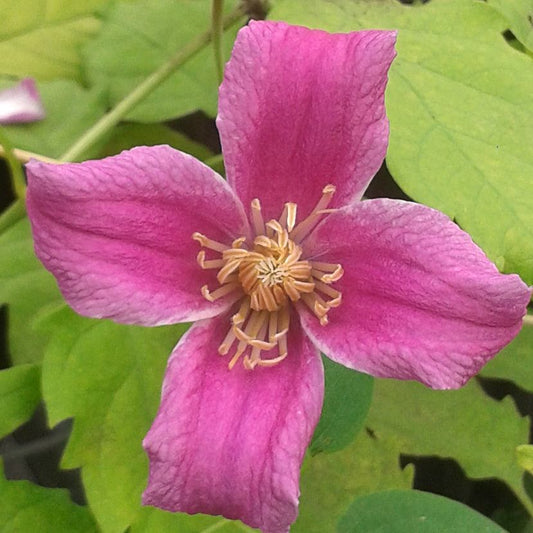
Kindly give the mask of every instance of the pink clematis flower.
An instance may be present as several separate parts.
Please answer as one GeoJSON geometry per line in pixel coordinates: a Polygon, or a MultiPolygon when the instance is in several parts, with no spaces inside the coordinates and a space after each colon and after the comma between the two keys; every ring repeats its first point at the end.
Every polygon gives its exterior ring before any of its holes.
{"type": "Polygon", "coordinates": [[[319,350],[341,364],[376,376],[418,380],[433,388],[459,388],[518,333],[531,291],[516,275],[502,275],[470,238],[443,214],[424,206],[395,200],[358,201],[385,156],[389,131],[383,103],[387,72],[394,57],[395,32],[379,31],[334,34],[278,23],[254,22],[240,31],[221,87],[218,120],[228,181],[194,158],[165,146],[137,148],[103,160],[56,166],[32,161],[28,166],[28,205],[38,257],[53,272],[67,301],[81,314],[148,326],[199,320],[178,343],[168,362],[160,409],[144,443],[150,459],[150,476],[143,503],[176,512],[219,514],[242,521],[267,533],[285,533],[297,516],[300,465],[322,408],[323,371],[319,350]]]}
{"type": "Polygon", "coordinates": [[[6,124],[30,122],[41,120],[45,117],[45,111],[36,86],[35,81],[31,78],[25,78],[14,86],[0,91],[0,124],[6,124]]]}

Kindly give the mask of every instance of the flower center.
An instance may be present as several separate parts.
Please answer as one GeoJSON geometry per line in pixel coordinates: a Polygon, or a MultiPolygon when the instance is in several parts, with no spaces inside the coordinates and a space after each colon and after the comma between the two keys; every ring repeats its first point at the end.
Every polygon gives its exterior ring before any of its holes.
{"type": "Polygon", "coordinates": [[[329,185],[324,188],[322,197],[308,217],[296,225],[297,204],[287,203],[279,220],[263,221],[259,199],[254,199],[251,204],[252,223],[256,236],[250,244],[245,237],[236,238],[230,246],[214,241],[199,233],[193,233],[193,239],[199,241],[203,248],[221,255],[216,259],[206,259],[206,251],[201,249],[196,260],[203,269],[218,269],[217,279],[221,286],[211,293],[207,286],[202,287],[202,295],[211,302],[230,293],[242,301],[239,310],[232,318],[232,326],[219,347],[219,354],[224,355],[235,350],[228,365],[230,370],[242,356],[244,368],[252,369],[256,366],[272,366],[282,361],[287,355],[287,336],[290,320],[290,303],[308,305],[324,327],[328,322],[327,314],[330,308],[341,305],[341,293],[330,286],[344,275],[341,265],[302,259],[303,250],[300,244],[323,216],[332,211],[327,209],[335,190],[335,186],[329,185]],[[261,352],[268,352],[277,348],[274,356],[263,358],[261,352]]]}

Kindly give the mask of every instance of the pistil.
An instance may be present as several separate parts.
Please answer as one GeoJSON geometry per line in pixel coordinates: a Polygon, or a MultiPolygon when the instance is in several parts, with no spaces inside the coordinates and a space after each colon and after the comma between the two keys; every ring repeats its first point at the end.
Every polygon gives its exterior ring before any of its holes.
{"type": "Polygon", "coordinates": [[[211,292],[206,285],[201,290],[204,297],[210,301],[229,295],[242,300],[237,314],[233,314],[231,327],[219,347],[219,354],[226,355],[234,351],[228,365],[231,370],[242,357],[243,366],[250,370],[258,366],[275,366],[288,356],[287,337],[290,324],[290,304],[302,301],[316,316],[324,327],[328,322],[328,310],[341,304],[341,292],[329,286],[343,277],[342,265],[304,259],[301,243],[319,222],[321,218],[332,210],[327,208],[335,191],[335,186],[329,185],[324,188],[322,197],[306,219],[296,224],[297,204],[287,202],[279,219],[265,222],[262,213],[260,201],[255,198],[251,203],[251,222],[256,235],[251,244],[245,237],[235,238],[230,247],[196,232],[192,236],[204,248],[221,256],[207,260],[205,249],[198,252],[197,261],[202,269],[218,269],[217,278],[220,286],[211,292]],[[277,353],[272,356],[270,352],[277,348],[277,353]],[[262,357],[262,352],[268,353],[269,357],[262,357]]]}

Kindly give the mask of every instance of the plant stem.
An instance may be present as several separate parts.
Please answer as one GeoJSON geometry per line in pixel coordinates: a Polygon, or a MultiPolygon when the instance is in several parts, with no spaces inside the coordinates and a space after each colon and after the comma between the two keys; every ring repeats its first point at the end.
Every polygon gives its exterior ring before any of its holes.
{"type": "Polygon", "coordinates": [[[10,172],[12,188],[16,198],[24,201],[26,193],[26,186],[24,172],[22,166],[16,157],[13,152],[13,148],[9,139],[2,128],[0,128],[0,142],[3,148],[3,154],[6,159],[10,172]]]}
{"type": "Polygon", "coordinates": [[[212,0],[212,36],[215,65],[217,73],[219,85],[222,81],[223,75],[222,39],[223,29],[223,10],[224,0],[212,0]]]}
{"type": "MultiPolygon", "coordinates": [[[[124,118],[128,112],[132,109],[176,70],[210,42],[213,36],[211,29],[199,35],[174,55],[149,76],[88,130],[58,159],[62,161],[70,161],[77,160],[90,147],[124,118]]],[[[223,18],[223,28],[227,28],[237,21],[244,14],[240,6],[223,18]]]]}
{"type": "MultiPolygon", "coordinates": [[[[61,162],[43,155],[15,148],[13,148],[12,153],[19,162],[24,164],[28,162],[33,159],[48,163],[53,163],[57,164],[61,162]]],[[[0,157],[7,157],[6,149],[0,143],[0,157]]]]}

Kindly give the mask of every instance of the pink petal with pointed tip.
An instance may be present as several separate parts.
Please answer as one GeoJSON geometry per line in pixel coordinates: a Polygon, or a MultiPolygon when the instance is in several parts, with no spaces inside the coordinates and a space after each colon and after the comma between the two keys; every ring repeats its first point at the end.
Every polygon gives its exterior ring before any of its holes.
{"type": "Polygon", "coordinates": [[[28,213],[32,224],[36,253],[47,269],[53,273],[66,300],[81,315],[111,318],[119,322],[152,325],[194,320],[213,316],[227,309],[235,299],[230,296],[210,303],[201,295],[200,288],[207,283],[212,290],[217,287],[216,270],[202,270],[195,259],[201,246],[191,238],[195,230],[227,244],[248,230],[242,206],[225,181],[208,167],[191,157],[166,146],[136,148],[102,160],[73,164],[53,165],[32,161],[27,165],[28,183],[28,213]]]}
{"type": "Polygon", "coordinates": [[[334,361],[376,376],[403,379],[416,379],[434,388],[455,388],[461,386],[519,332],[531,292],[517,275],[502,275],[464,232],[443,214],[424,206],[395,200],[370,200],[351,206],[331,215],[320,224],[305,243],[307,255],[343,264],[344,277],[334,286],[342,291],[342,304],[329,312],[330,323],[323,328],[306,309],[301,309],[302,325],[318,347],[334,361]]]}
{"type": "Polygon", "coordinates": [[[219,356],[217,349],[229,326],[229,318],[220,317],[198,323],[180,340],[169,361],[163,385],[162,399],[158,414],[143,444],[150,458],[150,472],[149,483],[143,497],[143,503],[172,511],[213,514],[241,520],[252,527],[259,527],[263,533],[286,533],[297,515],[299,488],[299,472],[304,453],[319,417],[323,396],[323,372],[321,359],[317,351],[303,334],[295,315],[288,338],[289,356],[275,367],[245,370],[239,362],[232,370],[228,369],[229,356],[219,356]]]}
{"type": "Polygon", "coordinates": [[[247,208],[255,196],[261,200],[267,218],[278,218],[285,202],[297,202],[300,215],[307,215],[320,197],[324,186],[331,183],[338,188],[331,206],[340,206],[360,197],[385,157],[388,139],[388,122],[385,115],[384,96],[388,68],[394,57],[395,31],[370,31],[336,34],[273,22],[253,22],[240,30],[220,89],[218,127],[220,133],[228,179],[247,208]]]}
{"type": "Polygon", "coordinates": [[[25,78],[16,85],[12,87],[0,91],[0,124],[6,124],[37,121],[45,118],[45,111],[38,92],[35,82],[32,78],[25,78]]]}

